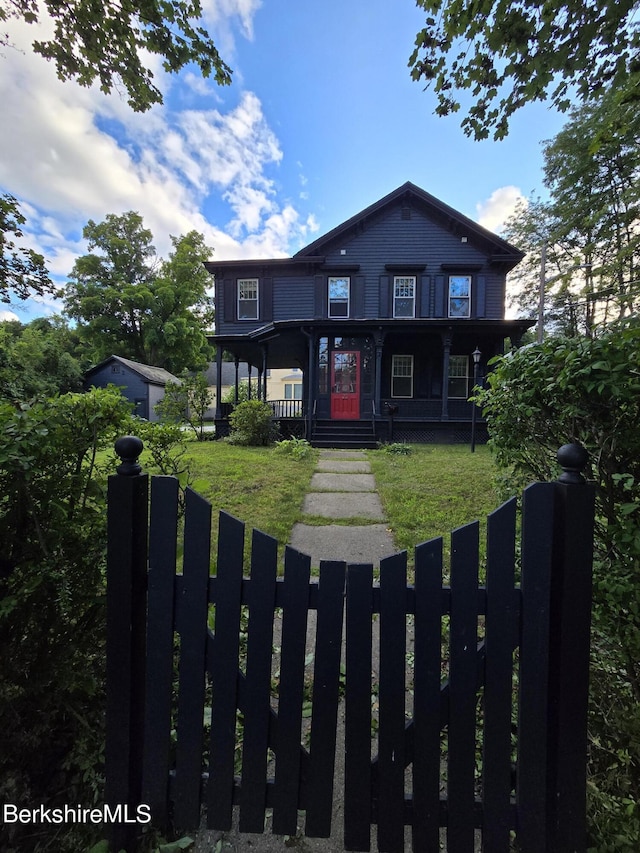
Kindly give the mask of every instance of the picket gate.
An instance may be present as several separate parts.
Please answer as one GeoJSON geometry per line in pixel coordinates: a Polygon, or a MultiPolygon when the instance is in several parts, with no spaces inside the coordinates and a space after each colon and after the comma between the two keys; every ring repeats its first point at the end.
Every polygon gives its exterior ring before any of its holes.
{"type": "MultiPolygon", "coordinates": [[[[286,548],[283,577],[278,576],[277,542],[253,530],[250,573],[243,574],[245,524],[220,512],[216,571],[210,575],[211,505],[192,490],[186,492],[181,572],[178,568],[178,482],[169,477],[150,477],[139,470],[140,440],[127,436],[116,444],[123,463],[109,481],[108,542],[106,804],[150,805],[155,826],[194,831],[204,818],[209,829],[229,830],[237,806],[240,832],[263,833],[268,809],[274,834],[296,835],[302,810],[305,836],[329,837],[335,796],[344,798],[344,849],[370,851],[372,826],[376,826],[378,851],[400,853],[405,849],[405,827],[410,827],[413,851],[437,851],[445,827],[447,853],[472,853],[479,830],[484,852],[507,853],[514,836],[522,853],[573,853],[586,850],[586,735],[594,491],[580,473],[587,459],[579,446],[567,445],[558,452],[564,471],[558,482],[532,484],[523,493],[520,526],[515,498],[487,517],[486,580],[480,584],[478,521],[452,531],[449,583],[443,584],[442,538],[416,547],[414,583],[408,584],[406,552],[382,559],[377,580],[371,565],[324,561],[313,578],[309,557],[286,548]],[[344,790],[333,790],[340,695],[344,695],[344,790]],[[379,641],[379,672],[372,676],[372,644],[379,641]],[[279,632],[279,670],[274,674],[274,629],[279,632]],[[308,614],[315,610],[312,652],[309,656],[308,614]]],[[[135,850],[137,826],[115,823],[110,840],[113,849],[135,850]]]]}

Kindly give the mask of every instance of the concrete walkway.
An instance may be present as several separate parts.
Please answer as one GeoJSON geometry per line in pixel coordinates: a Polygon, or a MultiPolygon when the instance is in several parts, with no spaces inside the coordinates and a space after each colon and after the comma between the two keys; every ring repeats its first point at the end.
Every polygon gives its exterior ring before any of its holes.
{"type": "Polygon", "coordinates": [[[312,567],[318,567],[321,560],[343,560],[354,563],[370,563],[379,568],[380,559],[396,552],[387,526],[371,469],[363,451],[321,450],[318,465],[311,482],[311,491],[306,497],[303,509],[305,516],[313,516],[319,524],[298,523],[294,526],[290,543],[292,547],[311,556],[312,567]],[[325,520],[340,520],[340,524],[325,523],[325,520]]]}

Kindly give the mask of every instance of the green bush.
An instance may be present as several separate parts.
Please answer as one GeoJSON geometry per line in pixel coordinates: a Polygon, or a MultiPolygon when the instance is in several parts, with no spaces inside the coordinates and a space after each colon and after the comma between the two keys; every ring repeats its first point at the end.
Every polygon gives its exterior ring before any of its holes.
{"type": "Polygon", "coordinates": [[[608,328],[596,339],[552,337],[542,345],[531,345],[500,359],[488,380],[488,388],[479,394],[498,463],[504,468],[503,483],[512,494],[531,479],[548,480],[557,476],[556,451],[562,444],[578,440],[589,452],[590,464],[587,474],[597,484],[590,708],[589,812],[592,847],[600,852],[640,850],[640,810],[637,799],[640,783],[640,428],[640,322],[636,320],[608,328]]]}
{"type": "Polygon", "coordinates": [[[239,404],[229,416],[230,430],[229,442],[247,446],[266,446],[274,442],[277,435],[277,427],[272,420],[273,413],[271,407],[266,403],[256,400],[251,400],[239,404]]]}
{"type": "MultiPolygon", "coordinates": [[[[129,405],[117,389],[94,389],[86,394],[69,394],[17,408],[0,403],[0,587],[0,801],[34,807],[80,804],[85,808],[103,802],[105,634],[106,474],[115,472],[115,457],[108,452],[117,436],[137,431],[142,423],[131,418],[129,405]]],[[[87,849],[89,830],[83,826],[55,827],[44,825],[21,826],[9,824],[0,826],[0,850],[9,851],[53,850],[68,853],[87,849]]],[[[173,439],[165,434],[156,446],[154,425],[145,424],[145,442],[158,468],[167,467],[173,439]]]]}

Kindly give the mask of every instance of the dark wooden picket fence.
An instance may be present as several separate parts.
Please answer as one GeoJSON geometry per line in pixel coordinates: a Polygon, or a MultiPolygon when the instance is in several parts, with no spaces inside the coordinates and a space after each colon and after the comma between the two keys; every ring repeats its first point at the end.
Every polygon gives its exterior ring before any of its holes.
{"type": "MultiPolygon", "coordinates": [[[[150,484],[136,462],[141,442],[129,436],[117,445],[124,464],[109,482],[108,565],[106,803],[151,806],[155,826],[195,829],[204,817],[209,828],[228,830],[237,805],[240,832],[264,832],[266,810],[272,810],[272,832],[295,836],[303,810],[306,836],[329,837],[334,797],[344,797],[344,845],[347,850],[370,850],[371,826],[376,825],[379,851],[403,851],[408,826],[414,851],[438,851],[443,827],[449,853],[471,853],[478,831],[485,851],[508,852],[513,832],[523,853],[586,851],[586,727],[594,492],[579,473],[585,461],[582,450],[569,444],[558,454],[565,471],[557,483],[534,483],[523,492],[520,531],[515,498],[487,518],[486,581],[479,584],[479,526],[477,521],[452,532],[449,583],[444,585],[441,538],[416,547],[414,583],[408,585],[406,552],[382,560],[377,583],[371,565],[322,562],[318,578],[311,578],[309,557],[287,548],[280,578],[276,541],[254,530],[249,575],[243,574],[244,524],[220,512],[216,572],[210,575],[211,506],[200,496],[187,490],[182,573],[175,570],[178,547],[178,483],[173,478],[153,477],[150,484]],[[342,686],[345,705],[344,790],[334,790],[336,735],[342,686]],[[308,671],[308,612],[315,611],[312,678],[308,671]],[[379,631],[379,672],[372,676],[372,644],[379,631]],[[274,680],[274,624],[279,632],[279,672],[274,680]],[[345,669],[341,671],[344,625],[345,669]]],[[[114,825],[111,841],[114,849],[135,849],[135,825],[114,825]]]]}

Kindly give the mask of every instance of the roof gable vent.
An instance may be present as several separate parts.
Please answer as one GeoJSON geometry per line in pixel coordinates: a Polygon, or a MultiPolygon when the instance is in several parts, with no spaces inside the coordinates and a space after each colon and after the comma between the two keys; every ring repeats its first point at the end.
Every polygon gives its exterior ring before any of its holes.
{"type": "Polygon", "coordinates": [[[407,206],[403,206],[401,210],[401,219],[404,220],[410,220],[411,218],[411,208],[407,206]]]}

